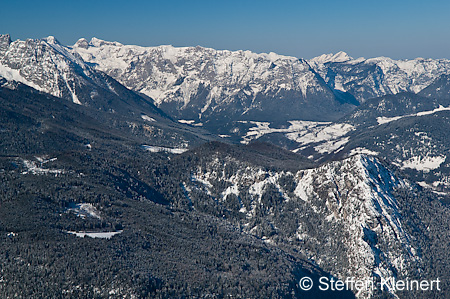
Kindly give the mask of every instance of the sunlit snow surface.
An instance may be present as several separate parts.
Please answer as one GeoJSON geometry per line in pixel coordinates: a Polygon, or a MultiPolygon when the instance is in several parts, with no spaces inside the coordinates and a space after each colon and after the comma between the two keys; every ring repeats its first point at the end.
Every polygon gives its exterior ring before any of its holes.
{"type": "Polygon", "coordinates": [[[3,65],[0,62],[0,76],[9,81],[14,81],[22,83],[34,88],[38,90],[43,90],[39,86],[30,81],[26,80],[20,73],[20,71],[16,69],[12,69],[7,66],[3,65]]]}
{"type": "Polygon", "coordinates": [[[450,107],[446,107],[440,106],[439,107],[433,110],[428,111],[424,111],[413,114],[406,115],[393,117],[377,117],[377,121],[379,125],[391,122],[400,119],[408,117],[412,117],[416,116],[417,117],[434,114],[434,113],[442,111],[450,111],[450,107]]]}
{"type": "Polygon", "coordinates": [[[352,155],[361,154],[370,155],[375,156],[379,154],[378,152],[374,151],[361,147],[358,147],[351,150],[349,155],[352,156],[352,155]]]}
{"type": "Polygon", "coordinates": [[[246,121],[242,121],[242,123],[249,123],[255,125],[249,129],[246,135],[241,142],[242,143],[246,144],[267,134],[276,133],[283,133],[289,139],[297,142],[301,145],[326,141],[336,140],[354,129],[353,125],[340,123],[333,124],[329,122],[317,122],[309,121],[291,120],[288,128],[271,128],[269,122],[246,121]]]}
{"type": "Polygon", "coordinates": [[[46,163],[52,162],[57,160],[57,158],[55,158],[47,159],[43,157],[35,157],[36,161],[29,160],[23,159],[23,164],[26,169],[26,170],[21,173],[24,174],[28,174],[41,175],[52,174],[56,176],[65,172],[63,169],[49,169],[44,167],[46,163]]]}
{"type": "Polygon", "coordinates": [[[439,168],[442,163],[446,161],[446,156],[438,156],[434,157],[428,156],[423,157],[419,156],[415,156],[403,162],[402,169],[408,168],[426,172],[439,168]]]}
{"type": "Polygon", "coordinates": [[[199,127],[203,126],[203,123],[196,123],[195,120],[185,120],[181,119],[177,121],[180,123],[187,124],[194,126],[199,126],[199,127]]]}
{"type": "Polygon", "coordinates": [[[141,118],[144,120],[151,122],[155,122],[157,121],[153,118],[143,114],[142,116],[141,114],[141,118]]]}
{"type": "Polygon", "coordinates": [[[98,211],[97,210],[92,204],[88,203],[77,203],[79,204],[74,204],[66,211],[71,211],[75,213],[78,217],[85,219],[85,218],[90,217],[94,218],[101,219],[101,218],[98,211]]]}
{"type": "Polygon", "coordinates": [[[109,239],[113,237],[115,235],[119,234],[123,232],[121,229],[120,231],[112,232],[83,232],[67,231],[67,233],[76,235],[78,237],[83,237],[81,238],[87,237],[94,238],[109,239]]]}
{"type": "Polygon", "coordinates": [[[165,152],[175,154],[180,154],[185,152],[189,149],[181,148],[171,148],[158,146],[142,145],[143,148],[148,151],[156,153],[157,152],[165,152]]]}

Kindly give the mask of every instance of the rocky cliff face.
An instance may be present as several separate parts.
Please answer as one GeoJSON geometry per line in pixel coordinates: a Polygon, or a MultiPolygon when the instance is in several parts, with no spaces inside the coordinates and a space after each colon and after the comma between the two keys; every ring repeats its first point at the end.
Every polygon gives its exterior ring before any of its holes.
{"type": "MultiPolygon", "coordinates": [[[[191,175],[191,180],[183,183],[187,195],[193,206],[202,209],[207,197],[216,202],[218,206],[226,207],[242,225],[245,231],[264,239],[267,243],[297,248],[324,269],[343,279],[347,277],[386,279],[394,277],[408,276],[409,267],[420,260],[411,237],[403,228],[402,218],[396,199],[390,192],[398,188],[409,188],[408,183],[398,178],[372,156],[357,155],[342,161],[328,163],[316,168],[301,170],[297,172],[270,171],[239,162],[233,159],[223,159],[218,156],[211,158],[210,162],[203,163],[191,175]]],[[[370,291],[366,290],[357,295],[363,298],[371,295],[370,291]]]]}

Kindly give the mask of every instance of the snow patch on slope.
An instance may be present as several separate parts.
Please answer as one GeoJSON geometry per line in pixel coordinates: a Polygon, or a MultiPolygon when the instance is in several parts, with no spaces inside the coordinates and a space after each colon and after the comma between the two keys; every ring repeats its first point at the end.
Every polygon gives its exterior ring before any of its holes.
{"type": "Polygon", "coordinates": [[[67,231],[67,233],[76,235],[78,237],[85,238],[83,237],[97,238],[106,239],[110,239],[114,236],[123,232],[121,229],[120,231],[110,232],[85,232],[79,231],[81,232],[71,231],[67,231]]]}
{"type": "Polygon", "coordinates": [[[203,123],[196,123],[195,120],[185,120],[181,119],[177,121],[180,123],[187,124],[194,126],[199,126],[199,127],[203,126],[203,123]]]}
{"type": "Polygon", "coordinates": [[[377,117],[377,121],[379,125],[391,122],[400,119],[408,117],[417,117],[434,114],[434,113],[442,111],[450,111],[450,107],[443,107],[441,104],[439,107],[434,109],[430,111],[424,111],[413,114],[406,115],[393,117],[377,117]]]}
{"type": "Polygon", "coordinates": [[[316,147],[319,152],[328,152],[336,149],[348,142],[348,138],[340,138],[342,137],[354,129],[354,126],[344,123],[337,123],[333,124],[329,122],[319,122],[307,121],[291,120],[288,128],[271,128],[269,122],[245,121],[240,121],[243,123],[249,123],[256,126],[250,128],[241,142],[242,143],[246,144],[267,134],[276,133],[283,133],[287,138],[296,142],[303,146],[313,143],[326,142],[328,143],[316,147]]]}
{"type": "Polygon", "coordinates": [[[42,88],[36,84],[26,79],[21,75],[19,70],[10,68],[7,66],[0,64],[0,76],[4,78],[9,81],[14,81],[22,83],[31,87],[37,90],[42,91],[42,88]]]}
{"type": "Polygon", "coordinates": [[[155,122],[157,121],[153,118],[149,116],[143,114],[142,116],[141,114],[141,118],[144,120],[151,122],[155,122]]]}
{"type": "Polygon", "coordinates": [[[67,210],[68,212],[71,211],[75,213],[78,217],[85,219],[89,217],[100,219],[102,219],[101,218],[97,209],[90,203],[80,203],[76,204],[72,204],[67,210]]]}
{"type": "Polygon", "coordinates": [[[26,170],[21,173],[24,174],[43,175],[52,174],[56,176],[60,174],[64,174],[66,172],[62,169],[53,169],[43,168],[46,163],[55,161],[58,158],[46,159],[45,159],[41,157],[36,157],[36,161],[29,160],[25,159],[23,159],[23,165],[25,166],[26,170]]]}
{"type": "Polygon", "coordinates": [[[301,144],[317,143],[318,142],[334,140],[338,139],[353,130],[354,130],[354,126],[349,124],[341,123],[336,123],[330,125],[317,127],[312,130],[306,134],[302,135],[297,133],[297,132],[287,135],[289,138],[301,144]]]}
{"type": "Polygon", "coordinates": [[[423,157],[419,156],[415,156],[405,161],[403,161],[402,169],[408,168],[417,170],[419,171],[428,172],[435,169],[439,168],[441,164],[445,162],[446,158],[446,156],[438,156],[434,157],[428,156],[423,157]]]}
{"type": "Polygon", "coordinates": [[[373,151],[362,147],[359,147],[352,149],[349,154],[349,156],[351,156],[359,154],[370,155],[374,156],[379,155],[379,152],[373,151]]]}
{"type": "Polygon", "coordinates": [[[172,148],[157,146],[146,145],[142,145],[142,147],[146,150],[150,152],[156,153],[157,152],[165,152],[175,154],[180,154],[185,152],[189,149],[181,148],[172,148]]]}
{"type": "Polygon", "coordinates": [[[318,152],[322,154],[327,153],[339,152],[343,149],[344,145],[348,143],[350,139],[349,137],[345,137],[340,139],[330,140],[325,142],[319,145],[314,147],[314,149],[318,152]]]}

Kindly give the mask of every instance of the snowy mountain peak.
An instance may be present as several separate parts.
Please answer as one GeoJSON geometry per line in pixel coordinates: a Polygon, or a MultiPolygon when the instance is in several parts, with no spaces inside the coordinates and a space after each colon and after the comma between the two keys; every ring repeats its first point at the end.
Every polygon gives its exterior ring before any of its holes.
{"type": "Polygon", "coordinates": [[[42,39],[45,41],[49,44],[53,45],[57,44],[60,45],[60,42],[53,36],[47,36],[49,37],[42,39]]]}
{"type": "Polygon", "coordinates": [[[0,76],[10,81],[17,81],[32,87],[36,89],[73,102],[79,104],[99,107],[104,105],[104,99],[118,96],[117,92],[111,85],[115,84],[112,79],[95,70],[85,63],[78,53],[60,44],[55,37],[51,36],[41,39],[27,39],[26,41],[18,40],[11,42],[9,35],[2,35],[0,38],[0,76]]]}
{"type": "Polygon", "coordinates": [[[0,58],[6,51],[11,43],[12,42],[9,34],[0,34],[0,58]]]}
{"type": "Polygon", "coordinates": [[[0,34],[0,40],[7,39],[11,40],[10,39],[10,34],[0,34]]]}
{"type": "Polygon", "coordinates": [[[339,53],[333,54],[334,53],[324,54],[311,59],[311,61],[318,63],[337,62],[344,62],[349,61],[354,59],[345,52],[341,51],[337,52],[339,53]]]}
{"type": "Polygon", "coordinates": [[[74,45],[74,47],[87,49],[89,45],[89,42],[84,38],[80,38],[74,45]]]}
{"type": "Polygon", "coordinates": [[[105,45],[122,46],[122,44],[118,42],[111,42],[96,38],[97,37],[93,37],[90,42],[89,44],[96,47],[100,47],[105,45]]]}
{"type": "Polygon", "coordinates": [[[0,34],[0,45],[4,44],[8,44],[8,45],[12,42],[9,34],[0,34]]]}

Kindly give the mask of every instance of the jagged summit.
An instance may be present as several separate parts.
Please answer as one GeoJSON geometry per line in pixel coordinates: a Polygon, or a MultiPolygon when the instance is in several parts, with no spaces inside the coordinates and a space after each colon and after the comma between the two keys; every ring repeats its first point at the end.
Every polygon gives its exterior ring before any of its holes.
{"type": "Polygon", "coordinates": [[[85,87],[92,86],[100,82],[99,75],[85,63],[77,53],[71,52],[59,43],[55,37],[51,36],[41,39],[27,39],[26,41],[18,40],[8,43],[9,36],[3,36],[3,50],[4,54],[0,62],[1,70],[0,74],[9,75],[5,77],[21,82],[41,91],[46,92],[55,96],[68,99],[78,104],[86,103],[88,100],[80,95],[86,92],[85,87]]]}
{"type": "Polygon", "coordinates": [[[55,37],[50,35],[50,36],[47,37],[43,39],[45,41],[50,44],[56,44],[60,45],[60,43],[55,37]]]}
{"type": "Polygon", "coordinates": [[[87,49],[89,45],[89,42],[84,38],[80,38],[74,45],[74,47],[82,48],[87,49]]]}
{"type": "Polygon", "coordinates": [[[289,56],[278,54],[274,52],[264,53],[259,53],[253,52],[249,50],[226,50],[228,49],[219,50],[212,48],[202,46],[198,45],[194,47],[192,46],[174,46],[170,44],[165,45],[151,46],[148,47],[136,45],[125,45],[116,41],[112,42],[94,37],[89,42],[84,38],[80,38],[73,46],[73,48],[86,48],[86,44],[91,47],[109,47],[113,48],[117,47],[129,49],[134,50],[139,50],[144,51],[154,49],[158,49],[162,51],[166,51],[170,50],[179,54],[179,55],[183,55],[184,52],[197,51],[215,52],[219,53],[232,54],[236,54],[243,55],[255,58],[263,57],[270,60],[275,61],[281,59],[300,60],[304,61],[304,59],[300,59],[293,56],[289,56]]]}
{"type": "Polygon", "coordinates": [[[0,34],[0,44],[10,44],[12,42],[11,38],[9,34],[0,34]]]}
{"type": "Polygon", "coordinates": [[[310,60],[311,61],[318,63],[337,62],[343,62],[351,60],[353,60],[353,57],[349,56],[346,52],[340,51],[339,52],[335,54],[331,53],[327,54],[323,54],[319,56],[315,57],[310,60]]]}
{"type": "Polygon", "coordinates": [[[123,46],[121,43],[117,42],[113,42],[107,41],[94,37],[93,36],[89,42],[86,38],[81,38],[71,47],[74,48],[79,48],[86,49],[89,47],[93,47],[112,46],[123,46]]]}
{"type": "Polygon", "coordinates": [[[8,48],[11,43],[12,42],[9,34],[0,34],[0,58],[1,58],[8,48]]]}

